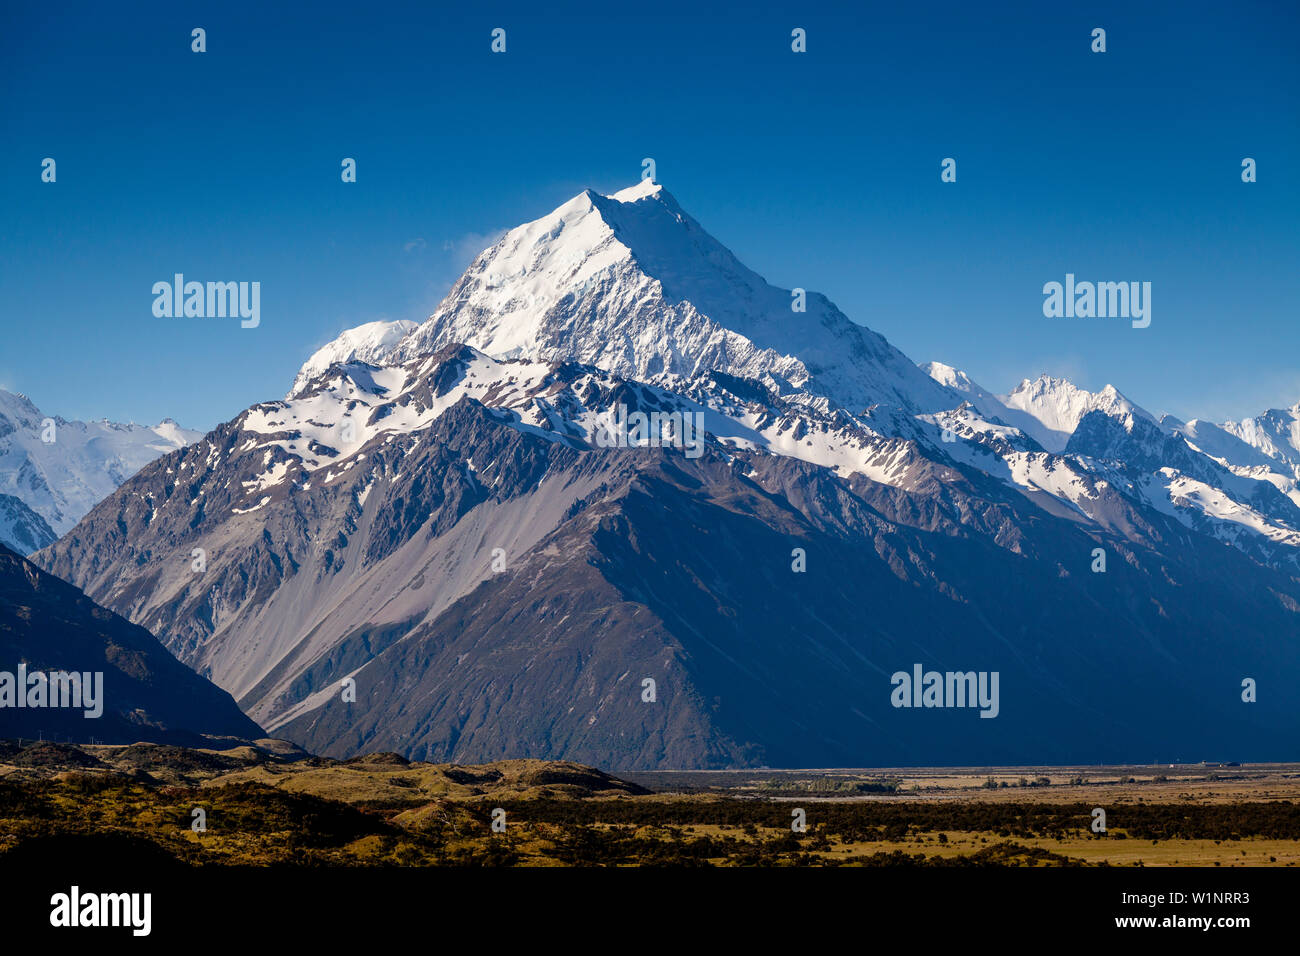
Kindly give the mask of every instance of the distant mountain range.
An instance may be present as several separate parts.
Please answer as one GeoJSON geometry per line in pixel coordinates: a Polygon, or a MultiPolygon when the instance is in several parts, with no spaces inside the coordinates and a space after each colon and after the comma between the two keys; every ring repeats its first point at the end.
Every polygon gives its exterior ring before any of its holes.
{"type": "Polygon", "coordinates": [[[66,420],[39,410],[26,396],[0,390],[0,542],[25,555],[49,544],[72,528],[87,512],[143,466],[163,454],[197,440],[203,433],[182,428],[169,419],[151,427],[102,421],[86,422],[66,420]]]}
{"type": "Polygon", "coordinates": [[[818,294],[772,288],[705,232],[661,186],[646,182],[609,197],[587,191],[483,251],[423,325],[377,323],[346,333],[307,361],[285,400],[258,403],[196,441],[148,463],[33,560],[154,633],[179,658],[226,689],[270,732],[331,757],[384,748],[421,760],[568,759],[614,768],[1120,762],[1177,750],[1183,758],[1295,759],[1300,715],[1288,690],[1300,680],[1300,510],[1297,408],[1228,427],[1154,418],[1111,387],[1094,394],[1045,376],[997,397],[949,365],[918,365],[818,294]],[[893,706],[891,675],[923,670],[1000,674],[997,719],[966,709],[893,706]],[[603,440],[636,412],[701,421],[707,439],[698,457],[676,447],[612,447],[603,440]],[[1243,703],[1243,678],[1270,689],[1243,703]],[[355,702],[340,693],[344,677],[356,682],[355,702]]]}

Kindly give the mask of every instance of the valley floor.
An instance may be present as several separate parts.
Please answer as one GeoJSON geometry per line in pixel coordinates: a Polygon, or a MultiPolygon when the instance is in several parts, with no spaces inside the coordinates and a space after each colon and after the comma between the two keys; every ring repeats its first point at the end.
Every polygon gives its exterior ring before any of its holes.
{"type": "Polygon", "coordinates": [[[1300,865],[1300,765],[1069,768],[1011,768],[633,773],[620,778],[572,763],[517,759],[476,766],[411,763],[396,754],[374,754],[344,762],[314,757],[280,741],[223,742],[203,751],[148,744],[110,747],[0,741],[0,867],[62,852],[165,865],[466,866],[554,865],[831,866],[1075,865],[1240,867],[1300,865]],[[1106,812],[1106,834],[1091,831],[1097,808],[1106,812]]]}

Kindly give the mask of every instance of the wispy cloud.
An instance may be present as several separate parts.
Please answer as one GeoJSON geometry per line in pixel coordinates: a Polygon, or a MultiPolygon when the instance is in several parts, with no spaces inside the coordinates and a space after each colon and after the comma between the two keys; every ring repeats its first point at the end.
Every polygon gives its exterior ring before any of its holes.
{"type": "Polygon", "coordinates": [[[503,229],[486,234],[471,232],[454,239],[443,240],[442,251],[448,255],[449,265],[460,271],[464,270],[478,254],[496,244],[505,234],[507,230],[503,229]]]}

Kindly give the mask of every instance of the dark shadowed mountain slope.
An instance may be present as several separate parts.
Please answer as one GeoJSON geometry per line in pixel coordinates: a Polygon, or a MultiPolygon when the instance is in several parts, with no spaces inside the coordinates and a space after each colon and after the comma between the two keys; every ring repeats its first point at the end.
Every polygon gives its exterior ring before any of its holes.
{"type": "Polygon", "coordinates": [[[138,741],[201,743],[200,733],[254,739],[264,736],[255,723],[239,711],[231,696],[179,662],[144,629],[97,605],[76,588],[43,571],[0,544],[0,670],[16,679],[20,663],[28,674],[57,672],[102,673],[101,716],[86,717],[87,707],[15,707],[11,699],[0,707],[0,737],[67,739],[80,742],[127,743],[138,741]]]}

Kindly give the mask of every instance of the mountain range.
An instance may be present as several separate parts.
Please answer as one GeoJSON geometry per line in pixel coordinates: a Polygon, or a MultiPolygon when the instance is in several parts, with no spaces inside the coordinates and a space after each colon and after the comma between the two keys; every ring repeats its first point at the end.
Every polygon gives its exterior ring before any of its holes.
{"type": "Polygon", "coordinates": [[[647,181],[608,197],[587,190],[541,219],[515,228],[477,257],[425,323],[376,323],[348,332],[310,357],[284,399],[256,404],[200,438],[147,463],[32,560],[156,635],[175,656],[226,690],[269,732],[331,757],[382,748],[427,761],[563,758],[612,768],[1124,762],[1166,753],[1285,759],[1295,751],[1300,718],[1282,690],[1299,680],[1300,407],[1225,426],[1153,417],[1110,386],[1094,394],[1045,375],[997,397],[949,365],[916,363],[817,293],[771,287],[701,228],[660,185],[647,181]],[[1000,675],[996,720],[965,708],[895,707],[890,677],[914,669],[1000,675]],[[604,442],[636,411],[703,424],[703,448],[604,442]],[[1251,704],[1241,698],[1245,678],[1269,685],[1251,704]]]}
{"type": "Polygon", "coordinates": [[[71,421],[42,412],[26,396],[0,390],[0,542],[25,555],[48,545],[73,527],[87,512],[143,466],[163,454],[197,440],[202,433],[182,428],[169,418],[152,427],[101,421],[71,421]]]}

